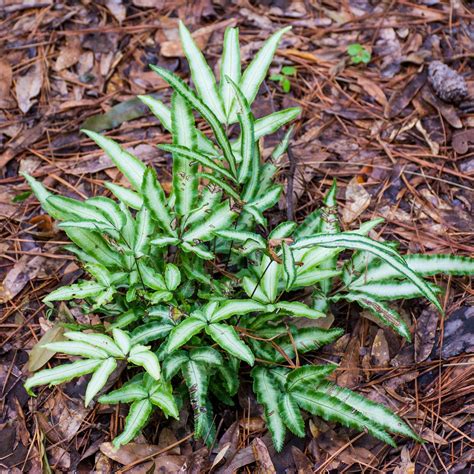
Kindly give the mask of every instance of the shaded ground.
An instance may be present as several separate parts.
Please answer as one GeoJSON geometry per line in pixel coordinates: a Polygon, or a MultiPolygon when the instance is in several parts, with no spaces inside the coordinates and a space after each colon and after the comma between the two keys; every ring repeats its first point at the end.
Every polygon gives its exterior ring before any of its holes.
{"type": "MultiPolygon", "coordinates": [[[[49,290],[80,278],[82,270],[62,248],[64,237],[30,195],[19,171],[28,171],[57,191],[83,197],[104,193],[103,180],[122,180],[109,161],[78,131],[84,122],[97,130],[104,130],[158,168],[164,182],[170,182],[169,162],[154,146],[169,137],[133,98],[136,94],[154,92],[169,100],[169,89],[146,65],[154,62],[187,76],[188,70],[176,41],[178,16],[188,23],[213,65],[220,54],[224,27],[237,24],[241,29],[242,55],[246,62],[271,32],[284,25],[294,26],[281,45],[272,72],[277,73],[283,64],[297,66],[288,94],[276,83],[268,80],[254,107],[257,116],[297,103],[304,109],[296,125],[290,167],[282,163],[281,182],[294,170],[294,199],[281,202],[280,213],[287,214],[290,201],[298,219],[318,205],[333,177],[337,177],[344,228],[350,228],[360,220],[382,215],[387,220],[379,235],[398,240],[405,251],[472,253],[472,186],[474,166],[474,26],[473,3],[457,1],[339,1],[213,2],[206,0],[188,3],[148,0],[85,2],[22,2],[0,1],[0,165],[0,299],[2,311],[0,318],[0,470],[7,472],[39,472],[49,466],[58,471],[141,472],[177,472],[184,463],[189,473],[209,470],[218,452],[225,458],[213,472],[254,471],[305,472],[466,472],[472,457],[473,361],[472,290],[467,279],[437,281],[446,289],[444,321],[423,302],[405,304],[401,310],[414,325],[415,342],[411,345],[345,307],[335,309],[336,323],[346,328],[347,336],[318,356],[342,362],[336,376],[340,384],[356,389],[400,412],[427,441],[423,446],[400,439],[398,450],[384,446],[369,437],[311,419],[305,440],[289,439],[283,453],[275,456],[247,385],[243,384],[235,410],[224,409],[217,420],[220,442],[210,453],[191,438],[191,417],[170,425],[157,417],[137,443],[112,454],[108,442],[123,423],[124,412],[82,408],[83,382],[71,383],[30,400],[22,387],[28,354],[35,342],[69,310],[50,312],[40,300],[49,290]],[[428,64],[440,60],[467,78],[468,96],[453,104],[442,101],[427,81],[428,64]],[[351,64],[345,48],[359,42],[373,54],[369,66],[351,64]]],[[[263,143],[267,155],[278,137],[263,143]]]]}

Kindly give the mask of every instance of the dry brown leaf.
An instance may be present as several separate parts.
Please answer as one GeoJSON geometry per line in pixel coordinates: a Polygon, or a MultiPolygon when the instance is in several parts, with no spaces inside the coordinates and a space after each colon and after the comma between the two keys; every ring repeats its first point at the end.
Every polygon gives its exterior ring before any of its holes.
{"type": "Polygon", "coordinates": [[[65,46],[61,48],[59,55],[54,66],[54,71],[60,71],[68,68],[74,65],[79,61],[81,54],[81,47],[79,37],[73,36],[68,38],[65,46]]]}
{"type": "Polygon", "coordinates": [[[389,348],[388,343],[385,337],[383,329],[379,329],[374,339],[371,352],[372,362],[374,366],[387,366],[390,360],[389,348]]]}
{"type": "Polygon", "coordinates": [[[267,474],[276,474],[276,470],[274,466],[269,452],[267,447],[263,441],[259,438],[255,438],[252,444],[254,455],[258,466],[259,472],[267,474]]]}
{"type": "Polygon", "coordinates": [[[29,111],[33,104],[32,100],[40,93],[43,80],[43,69],[41,64],[38,60],[31,69],[24,75],[17,79],[15,89],[17,102],[20,109],[24,114],[29,111]]]}
{"type": "Polygon", "coordinates": [[[126,7],[127,6],[123,5],[122,0],[106,0],[105,4],[108,9],[111,13],[117,20],[120,24],[126,17],[126,7]]]}
{"type": "Polygon", "coordinates": [[[10,94],[12,83],[12,70],[11,66],[8,61],[4,59],[0,59],[0,109],[5,109],[14,107],[15,105],[14,101],[10,94]]]}
{"type": "Polygon", "coordinates": [[[380,104],[384,107],[387,105],[387,99],[382,89],[374,82],[362,76],[357,76],[357,84],[360,86],[372,97],[380,104]]]}
{"type": "Polygon", "coordinates": [[[56,342],[65,340],[64,333],[64,328],[56,325],[55,327],[48,329],[32,349],[29,355],[28,365],[28,369],[30,372],[34,372],[38,370],[42,367],[54,356],[56,352],[44,348],[43,345],[52,342],[56,342]]]}
{"type": "Polygon", "coordinates": [[[370,205],[371,198],[369,194],[355,176],[351,180],[347,186],[345,195],[346,199],[346,203],[342,211],[342,221],[346,224],[353,222],[370,205]]]}

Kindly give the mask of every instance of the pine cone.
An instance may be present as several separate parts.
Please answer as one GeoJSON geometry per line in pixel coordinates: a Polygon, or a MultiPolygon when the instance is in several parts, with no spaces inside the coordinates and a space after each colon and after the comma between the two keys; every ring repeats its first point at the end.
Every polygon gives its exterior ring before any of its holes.
{"type": "Polygon", "coordinates": [[[468,91],[465,79],[455,71],[440,61],[434,61],[429,65],[428,72],[428,79],[436,95],[446,102],[457,104],[467,97],[468,91]]]}

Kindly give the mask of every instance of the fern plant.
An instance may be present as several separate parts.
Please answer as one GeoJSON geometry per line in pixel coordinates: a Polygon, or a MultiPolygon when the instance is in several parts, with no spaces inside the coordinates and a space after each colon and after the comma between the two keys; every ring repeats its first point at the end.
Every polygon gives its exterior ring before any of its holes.
{"type": "MultiPolygon", "coordinates": [[[[69,341],[49,343],[45,348],[81,359],[33,374],[24,384],[30,394],[39,385],[54,385],[91,373],[85,396],[86,406],[95,399],[104,404],[124,403],[131,404],[123,431],[113,442],[117,447],[134,439],[149,421],[152,410],[158,407],[164,415],[178,418],[180,407],[189,398],[195,415],[195,436],[211,444],[215,435],[212,401],[232,405],[242,374],[250,365],[254,392],[261,406],[276,449],[282,450],[287,429],[299,437],[305,434],[303,411],[369,433],[393,446],[392,433],[419,439],[406,423],[386,408],[329,381],[336,366],[303,364],[298,356],[335,341],[344,332],[340,329],[295,324],[300,317],[309,320],[325,317],[330,304],[341,300],[358,303],[383,324],[410,340],[410,328],[389,302],[424,296],[442,312],[438,297],[439,289],[425,278],[438,273],[465,275],[474,273],[474,260],[446,255],[412,255],[401,257],[393,243],[376,241],[366,236],[381,220],[370,221],[351,231],[339,230],[335,182],[321,206],[301,223],[284,221],[270,231],[265,213],[278,202],[283,188],[276,180],[276,164],[260,158],[259,140],[293,120],[300,110],[292,107],[255,120],[251,107],[286,28],[270,37],[242,74],[239,56],[238,29],[226,30],[218,82],[185,26],[180,24],[180,34],[196,91],[174,74],[158,66],[150,66],[174,89],[170,108],[152,96],[139,97],[172,135],[172,142],[158,147],[173,156],[172,190],[167,196],[155,172],[111,139],[87,130],[83,132],[102,148],[129,181],[130,188],[111,183],[104,184],[116,198],[95,197],[82,201],[53,194],[31,176],[24,175],[42,206],[59,224],[72,242],[67,248],[76,255],[91,278],[53,291],[43,300],[50,305],[57,301],[80,300],[84,311],[100,314],[102,324],[93,328],[75,325],[65,335],[69,341]],[[119,363],[126,366],[126,383],[105,394],[104,387],[119,363]],[[211,126],[213,137],[206,136],[196,127],[195,112],[211,126]],[[230,140],[226,130],[237,122],[240,135],[230,140]],[[307,292],[313,296],[311,305],[300,301],[307,292]]],[[[274,158],[284,152],[289,138],[289,132],[273,154],[274,158]]]]}

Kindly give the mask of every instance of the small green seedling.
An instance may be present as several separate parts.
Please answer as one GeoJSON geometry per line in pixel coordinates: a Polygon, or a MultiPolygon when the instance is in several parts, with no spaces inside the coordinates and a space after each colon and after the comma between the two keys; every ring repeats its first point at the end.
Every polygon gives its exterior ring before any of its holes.
{"type": "Polygon", "coordinates": [[[285,93],[289,92],[291,88],[291,81],[290,77],[295,77],[297,72],[295,66],[283,66],[280,73],[271,75],[270,80],[274,81],[279,83],[285,93]]]}
{"type": "Polygon", "coordinates": [[[350,57],[353,64],[360,64],[358,63],[368,64],[371,59],[371,53],[365,47],[358,43],[354,43],[347,47],[347,52],[350,57]]]}

